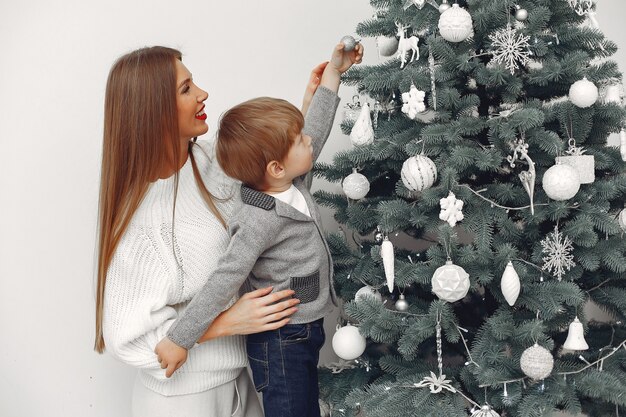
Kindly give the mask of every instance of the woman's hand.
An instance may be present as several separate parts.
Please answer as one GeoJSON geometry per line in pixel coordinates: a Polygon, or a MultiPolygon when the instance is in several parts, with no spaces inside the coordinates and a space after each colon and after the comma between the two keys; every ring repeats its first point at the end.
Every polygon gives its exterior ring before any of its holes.
{"type": "Polygon", "coordinates": [[[305,116],[312,99],[315,92],[320,83],[321,78],[325,68],[328,64],[328,60],[316,66],[311,72],[309,80],[305,90],[302,107],[302,114],[305,116]]]}
{"type": "Polygon", "coordinates": [[[199,343],[219,337],[234,335],[244,335],[277,329],[288,323],[291,315],[297,311],[296,305],[301,301],[297,299],[288,298],[294,295],[294,290],[287,290],[271,293],[273,287],[268,287],[244,294],[238,301],[227,310],[218,315],[204,335],[198,341],[199,343]]]}

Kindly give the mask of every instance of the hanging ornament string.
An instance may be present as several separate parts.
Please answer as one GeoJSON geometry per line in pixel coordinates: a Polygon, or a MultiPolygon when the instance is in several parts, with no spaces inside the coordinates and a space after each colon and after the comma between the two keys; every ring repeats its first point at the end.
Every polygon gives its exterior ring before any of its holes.
{"type": "Polygon", "coordinates": [[[461,327],[455,324],[454,324],[461,338],[467,353],[469,359],[466,363],[466,365],[472,364],[479,368],[481,368],[479,364],[473,360],[471,353],[468,347],[467,342],[462,332],[468,332],[468,330],[461,327]]]}

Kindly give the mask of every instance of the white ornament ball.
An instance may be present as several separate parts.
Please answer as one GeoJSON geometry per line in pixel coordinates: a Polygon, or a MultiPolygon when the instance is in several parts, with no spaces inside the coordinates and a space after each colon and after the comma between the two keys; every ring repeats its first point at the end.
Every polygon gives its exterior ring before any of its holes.
{"type": "Polygon", "coordinates": [[[452,303],[462,299],[467,295],[470,285],[469,274],[461,267],[453,264],[453,262],[448,260],[445,265],[438,268],[435,272],[432,278],[432,292],[434,293],[441,299],[452,303]]]}
{"type": "Polygon", "coordinates": [[[618,220],[618,222],[623,231],[626,232],[626,208],[619,213],[618,220]]]}
{"type": "Polygon", "coordinates": [[[422,191],[431,187],[435,182],[437,178],[437,170],[436,166],[432,160],[426,156],[421,155],[411,157],[404,161],[401,171],[401,178],[403,183],[406,188],[412,191],[422,191]]]}
{"type": "Polygon", "coordinates": [[[359,173],[357,173],[355,169],[352,174],[348,175],[343,181],[342,185],[344,192],[350,199],[357,200],[361,199],[366,196],[370,188],[370,184],[366,177],[359,173]]]}
{"type": "Polygon", "coordinates": [[[576,170],[570,166],[565,164],[556,164],[547,170],[543,177],[542,186],[549,198],[558,201],[565,201],[575,196],[580,188],[580,181],[579,176],[576,170]]]}
{"type": "Polygon", "coordinates": [[[357,43],[358,43],[354,37],[347,35],[349,36],[344,36],[339,42],[344,44],[344,51],[349,52],[355,49],[357,43]]]}
{"type": "Polygon", "coordinates": [[[386,57],[393,56],[397,52],[399,44],[399,40],[394,37],[389,37],[383,35],[376,37],[376,42],[380,55],[386,57]]]}
{"type": "Polygon", "coordinates": [[[377,290],[372,287],[368,286],[365,286],[361,288],[355,293],[355,300],[357,303],[365,298],[374,299],[382,303],[382,296],[377,290]]]}
{"type": "Polygon", "coordinates": [[[332,346],[335,353],[341,358],[345,360],[352,360],[357,358],[362,355],[365,350],[366,344],[366,340],[360,333],[357,327],[352,326],[348,324],[344,327],[338,328],[332,339],[332,346]]]}
{"type": "Polygon", "coordinates": [[[529,377],[535,380],[540,380],[544,379],[550,375],[553,369],[554,361],[552,354],[545,348],[535,344],[535,345],[527,349],[521,354],[520,362],[521,370],[529,377]]]}
{"type": "Polygon", "coordinates": [[[442,0],[444,1],[440,4],[438,9],[440,13],[444,13],[446,11],[451,7],[449,3],[447,3],[447,0],[442,0]]]}
{"type": "Polygon", "coordinates": [[[468,39],[473,33],[473,23],[470,13],[455,3],[452,7],[442,13],[440,17],[438,25],[441,36],[448,41],[457,43],[468,39]]]}
{"type": "Polygon", "coordinates": [[[475,411],[471,414],[471,417],[499,417],[501,416],[488,405],[482,405],[481,408],[475,411]]]}
{"type": "Polygon", "coordinates": [[[587,108],[595,104],[598,99],[599,95],[599,91],[596,85],[585,77],[583,79],[576,82],[570,87],[569,94],[570,101],[575,105],[580,108],[587,108]]]}
{"type": "Polygon", "coordinates": [[[405,298],[404,294],[400,294],[399,299],[396,301],[395,305],[395,309],[398,311],[404,312],[408,310],[409,309],[409,305],[405,298]]]}

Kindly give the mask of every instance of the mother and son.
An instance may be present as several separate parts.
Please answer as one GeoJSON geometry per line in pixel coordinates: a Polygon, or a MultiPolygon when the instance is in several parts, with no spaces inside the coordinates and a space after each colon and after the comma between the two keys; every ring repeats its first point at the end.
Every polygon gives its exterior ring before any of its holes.
{"type": "Polygon", "coordinates": [[[101,353],[106,347],[115,357],[139,369],[132,395],[133,416],[290,417],[319,416],[317,372],[318,355],[325,339],[322,321],[335,302],[332,280],[332,260],[321,226],[320,215],[310,193],[307,178],[329,135],[339,101],[337,94],[341,74],[363,59],[363,47],[359,44],[349,52],[341,42],[334,48],[330,61],[318,65],[311,73],[301,111],[285,100],[265,97],[253,99],[233,107],[221,116],[215,143],[196,140],[208,131],[204,103],[209,95],[195,84],[178,51],[160,46],[139,49],[119,58],[110,70],[105,93],[104,137],[100,195],[95,349],[101,353]],[[263,413],[255,389],[263,394],[263,413]],[[248,363],[253,373],[253,382],[247,374],[248,363]]]}

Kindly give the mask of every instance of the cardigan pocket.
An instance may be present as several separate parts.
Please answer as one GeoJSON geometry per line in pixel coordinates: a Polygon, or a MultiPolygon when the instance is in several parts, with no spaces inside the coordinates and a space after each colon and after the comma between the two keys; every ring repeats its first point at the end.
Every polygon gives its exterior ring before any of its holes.
{"type": "Polygon", "coordinates": [[[301,304],[312,302],[318,298],[320,289],[319,288],[319,279],[320,275],[319,270],[307,276],[299,277],[290,277],[290,289],[295,290],[294,298],[299,299],[301,304]]]}

